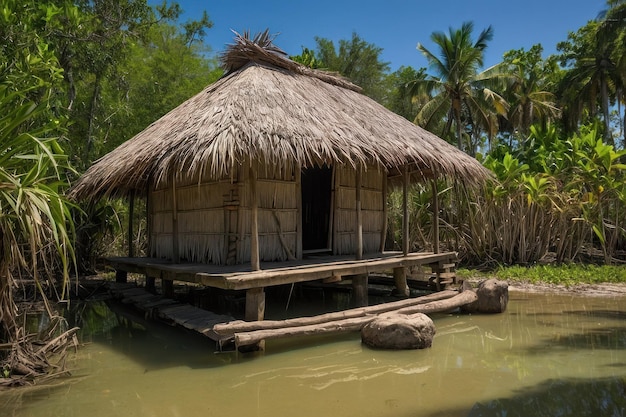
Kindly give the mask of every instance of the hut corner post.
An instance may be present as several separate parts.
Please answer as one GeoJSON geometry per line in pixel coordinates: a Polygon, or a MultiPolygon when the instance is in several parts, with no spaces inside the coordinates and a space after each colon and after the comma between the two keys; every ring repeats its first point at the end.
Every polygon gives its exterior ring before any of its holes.
{"type": "MultiPolygon", "coordinates": [[[[408,165],[404,165],[402,173],[403,210],[402,223],[402,251],[404,256],[408,255],[410,251],[409,232],[409,225],[408,188],[410,179],[409,174],[409,169],[408,165]]],[[[395,288],[394,294],[401,297],[408,297],[410,293],[407,280],[407,271],[406,267],[398,267],[393,269],[393,273],[395,288]]]]}
{"type": "MultiPolygon", "coordinates": [[[[362,200],[362,166],[359,164],[356,169],[355,176],[356,213],[356,260],[363,260],[363,229],[362,200]]],[[[368,274],[360,274],[352,277],[352,283],[354,299],[354,303],[356,307],[368,306],[368,274]]]]}
{"type": "MultiPolygon", "coordinates": [[[[259,237],[258,222],[258,212],[257,167],[255,162],[251,161],[249,167],[250,202],[251,228],[250,232],[251,266],[251,271],[260,271],[259,237]]],[[[264,319],[265,305],[265,294],[263,286],[246,290],[246,296],[245,319],[248,321],[256,321],[264,319]]]]}
{"type": "MultiPolygon", "coordinates": [[[[127,233],[128,247],[128,257],[133,259],[134,255],[133,236],[133,231],[134,225],[133,225],[135,194],[134,189],[129,196],[128,229],[127,233]]],[[[127,283],[127,271],[116,269],[116,283],[127,283]]]]}
{"type": "Polygon", "coordinates": [[[433,215],[433,251],[436,255],[440,252],[439,231],[439,206],[438,191],[437,182],[436,178],[433,178],[432,183],[433,215]]]}

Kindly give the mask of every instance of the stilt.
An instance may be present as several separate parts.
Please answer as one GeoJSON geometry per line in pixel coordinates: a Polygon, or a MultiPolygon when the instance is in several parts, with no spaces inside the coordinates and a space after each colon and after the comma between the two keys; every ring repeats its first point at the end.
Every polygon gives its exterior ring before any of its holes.
{"type": "Polygon", "coordinates": [[[264,319],[265,305],[265,293],[263,287],[259,287],[257,288],[251,288],[246,291],[245,321],[258,321],[264,319]]]}
{"type": "Polygon", "coordinates": [[[353,303],[355,307],[362,307],[368,305],[368,274],[359,274],[352,277],[353,303]]]}
{"type": "Polygon", "coordinates": [[[146,275],[146,283],[145,287],[146,291],[150,292],[151,293],[156,293],[155,278],[150,276],[146,275]]]}
{"type": "Polygon", "coordinates": [[[409,288],[407,282],[407,274],[406,267],[399,267],[393,269],[393,273],[394,279],[395,284],[394,295],[402,297],[408,297],[410,293],[409,288]]]}
{"type": "MultiPolygon", "coordinates": [[[[263,286],[258,288],[253,288],[246,290],[245,321],[260,321],[264,320],[265,306],[265,294],[263,286]]],[[[265,340],[261,340],[257,342],[252,350],[265,350],[265,340]]]]}
{"type": "Polygon", "coordinates": [[[127,281],[127,272],[123,270],[117,269],[116,272],[116,282],[119,283],[126,283],[127,281]]]}
{"type": "Polygon", "coordinates": [[[167,279],[163,279],[161,280],[162,284],[162,293],[165,297],[172,298],[174,295],[174,289],[173,280],[167,279]]]}

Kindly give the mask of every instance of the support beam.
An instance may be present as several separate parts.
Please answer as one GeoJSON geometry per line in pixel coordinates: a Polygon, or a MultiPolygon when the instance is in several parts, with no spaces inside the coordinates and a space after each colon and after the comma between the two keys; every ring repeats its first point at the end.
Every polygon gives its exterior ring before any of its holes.
{"type": "Polygon", "coordinates": [[[352,285],[353,305],[356,307],[363,307],[368,305],[368,274],[360,274],[352,276],[352,285]]]}
{"type": "Polygon", "coordinates": [[[439,238],[439,208],[438,189],[436,179],[433,179],[431,185],[432,183],[432,197],[433,211],[432,215],[433,229],[433,253],[438,254],[440,249],[439,238]]]}
{"type": "Polygon", "coordinates": [[[404,297],[409,297],[410,293],[407,281],[407,267],[398,267],[393,269],[393,273],[395,286],[394,295],[404,297]]]}
{"type": "Polygon", "coordinates": [[[403,203],[402,236],[402,246],[404,256],[408,255],[410,246],[409,239],[409,214],[408,199],[409,173],[408,164],[403,167],[402,183],[403,193],[403,203]]]}
{"type": "Polygon", "coordinates": [[[250,221],[251,225],[250,236],[250,248],[251,252],[250,259],[252,272],[260,270],[259,238],[258,219],[258,201],[257,178],[257,171],[256,162],[251,161],[249,171],[250,197],[250,213],[251,217],[250,221]]]}
{"type": "Polygon", "coordinates": [[[172,240],[173,254],[172,259],[175,264],[180,263],[179,244],[178,221],[177,204],[176,180],[174,172],[171,179],[172,183],[172,240]]]}
{"type": "Polygon", "coordinates": [[[295,163],[295,169],[294,178],[295,182],[296,202],[297,206],[296,241],[296,253],[295,255],[298,260],[303,258],[302,246],[303,232],[302,217],[303,219],[302,198],[302,167],[299,163],[295,163]]]}
{"type": "Polygon", "coordinates": [[[265,307],[265,293],[263,287],[262,287],[248,289],[246,292],[245,321],[261,321],[264,319],[265,307]]]}
{"type": "Polygon", "coordinates": [[[119,269],[117,269],[116,272],[116,283],[126,283],[127,281],[127,271],[119,269]]]}
{"type": "Polygon", "coordinates": [[[387,201],[388,183],[387,172],[383,172],[382,181],[382,200],[383,222],[380,240],[379,252],[383,253],[385,249],[388,227],[388,208],[387,201]]]}
{"type": "Polygon", "coordinates": [[[133,222],[134,212],[135,196],[135,192],[131,191],[129,198],[129,207],[128,230],[128,257],[133,258],[134,256],[133,231],[134,227],[133,222]]]}
{"type": "Polygon", "coordinates": [[[169,279],[163,279],[161,280],[162,292],[163,296],[164,296],[168,298],[173,298],[174,294],[174,289],[173,280],[169,279]]]}
{"type": "Polygon", "coordinates": [[[363,259],[363,219],[361,206],[362,182],[362,168],[360,165],[356,168],[355,179],[355,190],[356,196],[355,200],[356,210],[356,241],[356,259],[359,260],[363,259]]]}

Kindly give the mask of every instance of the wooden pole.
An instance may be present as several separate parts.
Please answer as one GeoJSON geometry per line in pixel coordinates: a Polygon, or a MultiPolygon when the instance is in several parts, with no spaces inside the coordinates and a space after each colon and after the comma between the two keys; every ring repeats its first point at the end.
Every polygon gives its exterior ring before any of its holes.
{"type": "Polygon", "coordinates": [[[172,184],[172,238],[173,254],[172,258],[174,263],[180,263],[179,245],[178,224],[177,202],[177,198],[175,173],[173,173],[171,178],[172,184]]]}
{"type": "Polygon", "coordinates": [[[410,294],[410,292],[407,281],[407,267],[398,267],[393,269],[393,273],[395,286],[395,292],[394,290],[395,295],[403,297],[408,297],[410,294]]]}
{"type": "Polygon", "coordinates": [[[251,252],[250,259],[252,272],[260,270],[259,238],[258,221],[258,201],[257,178],[257,168],[255,162],[251,161],[249,171],[250,197],[251,219],[251,228],[250,232],[251,236],[250,241],[250,248],[251,252]]]}
{"type": "Polygon", "coordinates": [[[383,171],[382,186],[382,201],[383,221],[380,240],[380,245],[379,250],[382,254],[385,249],[387,233],[388,229],[388,218],[387,195],[388,190],[387,172],[383,171]]]}
{"type": "Polygon", "coordinates": [[[302,247],[303,243],[303,225],[302,190],[302,184],[301,180],[302,174],[302,167],[299,163],[295,163],[295,171],[294,175],[295,179],[296,201],[297,207],[297,221],[296,225],[297,229],[296,234],[296,253],[295,255],[297,259],[302,259],[303,257],[302,247]]]}
{"type": "Polygon", "coordinates": [[[238,320],[226,323],[218,323],[212,328],[215,332],[223,336],[228,336],[236,333],[260,330],[278,329],[286,327],[294,327],[327,323],[333,321],[374,315],[397,310],[408,307],[430,303],[451,298],[457,295],[459,291],[451,290],[445,290],[423,296],[379,304],[372,306],[327,313],[321,315],[301,317],[282,320],[244,321],[238,320]]]}
{"type": "Polygon", "coordinates": [[[133,234],[133,222],[134,212],[135,194],[134,190],[130,192],[129,201],[129,207],[128,230],[128,257],[133,259],[134,255],[133,234]]]}
{"type": "Polygon", "coordinates": [[[363,221],[362,214],[361,205],[362,196],[361,198],[362,178],[362,169],[360,165],[356,169],[355,179],[356,205],[356,241],[356,259],[359,260],[363,259],[363,221]]]}
{"type": "Polygon", "coordinates": [[[259,287],[255,288],[249,289],[246,292],[245,321],[261,321],[264,319],[265,305],[265,293],[263,287],[259,287]]]}
{"type": "Polygon", "coordinates": [[[403,182],[403,212],[402,243],[403,253],[405,256],[408,255],[410,246],[409,241],[409,215],[408,198],[409,172],[408,165],[404,165],[402,178],[403,182]]]}
{"type": "Polygon", "coordinates": [[[433,251],[435,254],[439,253],[440,248],[439,247],[439,207],[438,190],[436,178],[432,180],[433,208],[433,212],[432,216],[434,241],[433,242],[433,251]]]}
{"type": "MultiPolygon", "coordinates": [[[[243,333],[234,333],[235,343],[237,347],[249,345],[257,343],[262,340],[297,336],[358,331],[368,323],[375,319],[377,315],[368,315],[366,316],[332,321],[319,324],[263,330],[259,330],[243,333]]],[[[430,314],[452,310],[476,301],[478,297],[474,291],[463,291],[457,295],[447,299],[414,306],[395,311],[396,314],[402,314],[410,316],[418,314],[430,314]]]]}

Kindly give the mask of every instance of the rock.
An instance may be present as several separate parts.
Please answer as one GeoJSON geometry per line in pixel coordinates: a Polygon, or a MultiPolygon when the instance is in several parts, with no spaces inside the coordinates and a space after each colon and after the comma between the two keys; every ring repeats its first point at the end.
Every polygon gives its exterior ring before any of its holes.
{"type": "Polygon", "coordinates": [[[372,321],[365,325],[361,331],[362,342],[367,345],[374,348],[391,349],[420,349],[431,347],[433,338],[436,332],[433,321],[426,315],[421,313],[410,315],[406,315],[389,313],[380,315],[372,321]]]}
{"type": "Polygon", "coordinates": [[[508,283],[505,281],[501,281],[494,279],[489,279],[480,282],[476,290],[475,290],[479,300],[462,307],[462,310],[471,313],[501,313],[506,310],[508,302],[508,283]]]}

